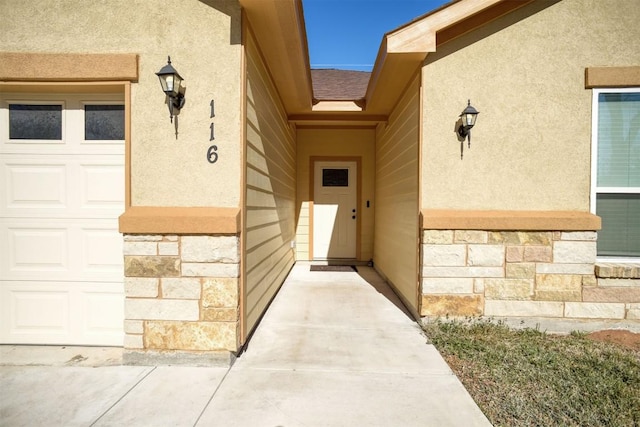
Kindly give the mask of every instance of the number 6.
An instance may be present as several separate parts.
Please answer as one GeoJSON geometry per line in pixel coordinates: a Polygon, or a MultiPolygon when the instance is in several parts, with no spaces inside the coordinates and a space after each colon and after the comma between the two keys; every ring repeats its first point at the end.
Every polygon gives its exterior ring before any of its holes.
{"type": "Polygon", "coordinates": [[[208,162],[212,164],[217,162],[218,158],[217,147],[216,145],[211,145],[213,146],[210,146],[207,152],[207,158],[208,162]]]}

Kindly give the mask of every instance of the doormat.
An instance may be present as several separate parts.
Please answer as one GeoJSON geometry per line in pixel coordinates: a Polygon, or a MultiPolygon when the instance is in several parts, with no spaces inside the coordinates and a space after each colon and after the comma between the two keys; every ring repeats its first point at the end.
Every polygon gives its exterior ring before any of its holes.
{"type": "Polygon", "coordinates": [[[357,268],[355,266],[335,265],[310,265],[310,271],[318,271],[339,272],[357,272],[357,268]]]}

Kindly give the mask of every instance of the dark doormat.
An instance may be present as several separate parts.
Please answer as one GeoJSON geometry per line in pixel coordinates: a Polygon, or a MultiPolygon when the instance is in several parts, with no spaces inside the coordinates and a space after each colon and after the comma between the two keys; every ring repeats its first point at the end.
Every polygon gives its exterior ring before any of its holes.
{"type": "Polygon", "coordinates": [[[357,272],[357,268],[355,266],[333,265],[310,265],[310,271],[318,271],[339,272],[357,272]]]}

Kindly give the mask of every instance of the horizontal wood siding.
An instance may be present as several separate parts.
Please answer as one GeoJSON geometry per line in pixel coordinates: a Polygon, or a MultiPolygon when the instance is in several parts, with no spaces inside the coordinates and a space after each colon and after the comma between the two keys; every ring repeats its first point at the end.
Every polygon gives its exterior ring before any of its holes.
{"type": "Polygon", "coordinates": [[[295,137],[287,121],[287,117],[279,97],[252,36],[248,33],[246,45],[246,137],[245,250],[245,311],[245,332],[253,329],[287,275],[294,262],[294,252],[290,244],[295,237],[295,187],[296,165],[295,137]]]}
{"type": "Polygon", "coordinates": [[[419,129],[419,79],[416,77],[392,113],[387,126],[379,129],[376,141],[376,194],[374,260],[377,268],[383,274],[414,312],[418,312],[418,272],[417,257],[419,241],[418,157],[419,129]]]}

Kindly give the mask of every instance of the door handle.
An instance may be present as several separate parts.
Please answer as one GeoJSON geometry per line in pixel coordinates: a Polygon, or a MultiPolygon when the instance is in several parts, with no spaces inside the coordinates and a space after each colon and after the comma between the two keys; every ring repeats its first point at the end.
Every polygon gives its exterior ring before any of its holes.
{"type": "Polygon", "coordinates": [[[352,215],[352,219],[356,219],[356,216],[354,215],[352,215]]]}
{"type": "Polygon", "coordinates": [[[352,212],[355,213],[356,211],[356,209],[352,209],[352,212]]]}

